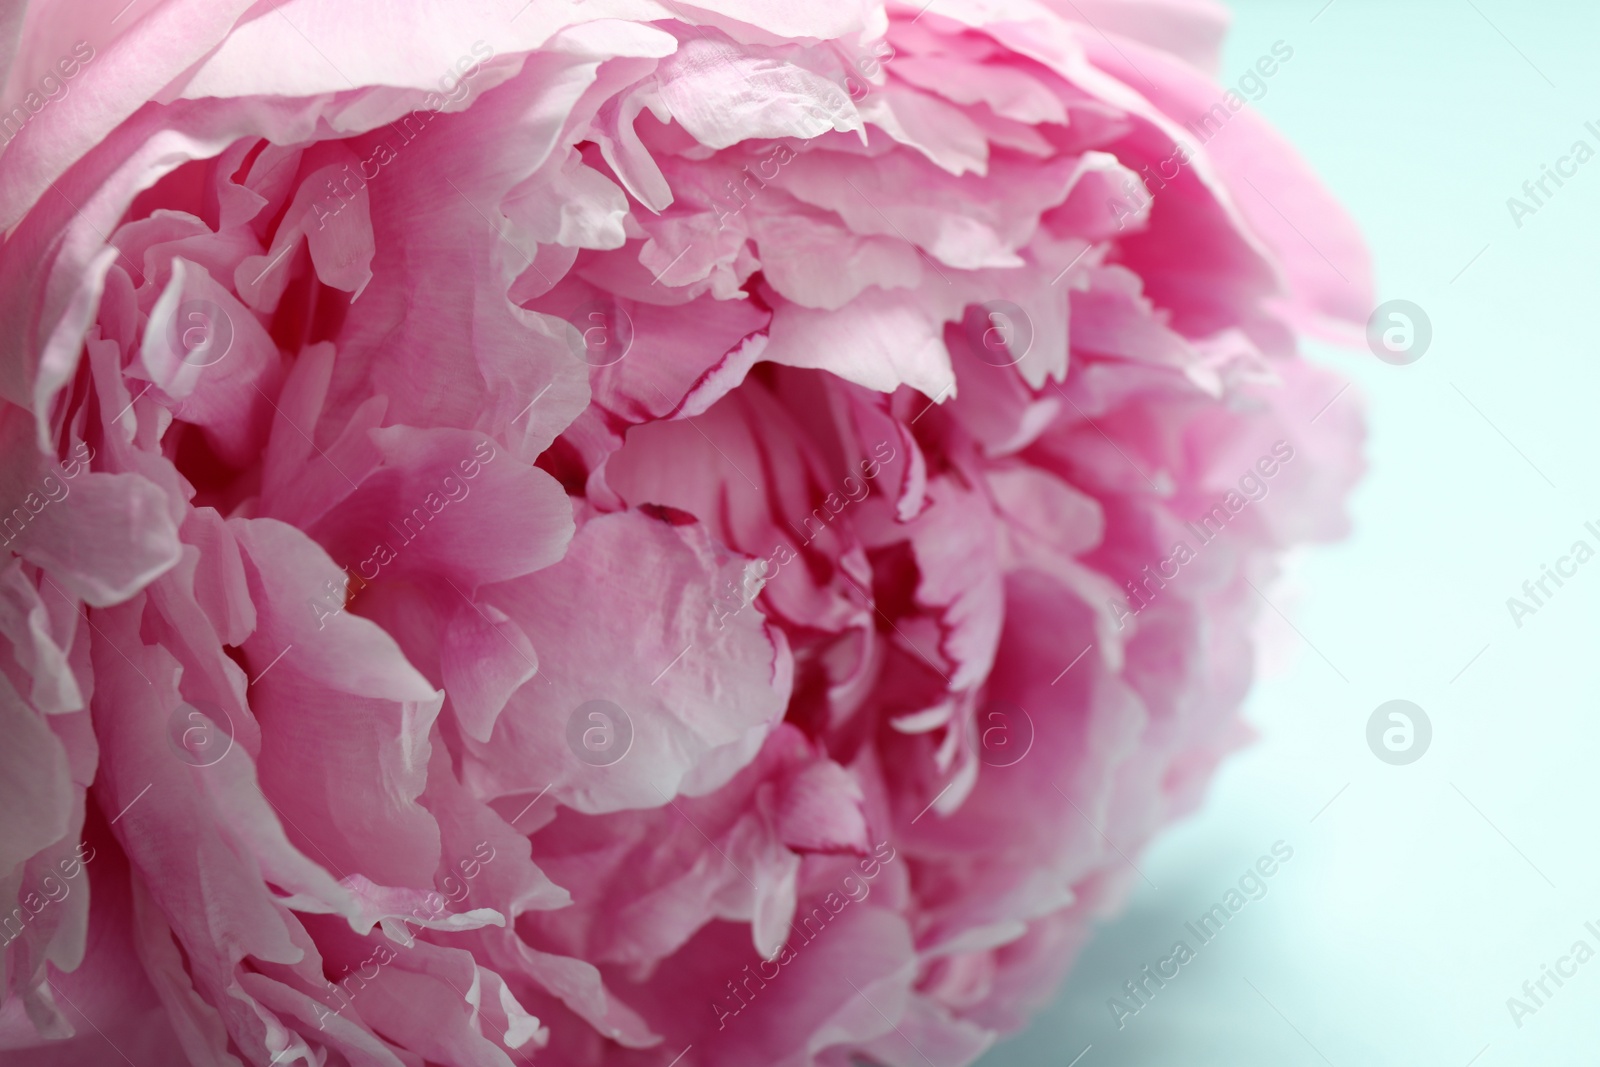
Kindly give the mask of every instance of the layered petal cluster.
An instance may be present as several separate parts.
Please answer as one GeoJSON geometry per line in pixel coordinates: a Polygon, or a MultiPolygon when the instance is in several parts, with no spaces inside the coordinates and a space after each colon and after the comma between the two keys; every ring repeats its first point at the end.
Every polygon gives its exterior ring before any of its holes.
{"type": "Polygon", "coordinates": [[[1292,151],[1212,78],[1223,19],[1206,0],[957,0],[772,4],[743,0],[613,0],[371,7],[337,0],[48,0],[12,13],[0,98],[0,836],[0,1050],[17,1067],[98,1063],[378,1067],[966,1065],[1048,995],[1096,913],[1115,906],[1136,876],[1127,858],[1197,799],[1216,762],[1245,738],[1236,711],[1252,676],[1251,626],[1285,549],[1341,533],[1341,499],[1360,472],[1358,407],[1296,350],[1297,333],[1364,320],[1368,269],[1354,230],[1292,151]]]}

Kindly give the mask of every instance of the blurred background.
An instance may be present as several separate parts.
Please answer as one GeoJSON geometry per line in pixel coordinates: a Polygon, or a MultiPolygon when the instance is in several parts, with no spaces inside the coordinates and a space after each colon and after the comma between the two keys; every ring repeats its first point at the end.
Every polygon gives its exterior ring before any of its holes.
{"type": "Polygon", "coordinates": [[[1136,859],[1143,873],[1126,912],[1101,926],[1058,996],[1026,1032],[993,1048],[983,1067],[1258,1064],[1441,1067],[1595,1063],[1600,1054],[1600,960],[1571,956],[1576,941],[1599,953],[1600,859],[1600,561],[1569,558],[1576,540],[1600,550],[1600,486],[1600,379],[1593,325],[1600,308],[1600,160],[1574,151],[1578,140],[1600,154],[1600,8],[1568,0],[1238,0],[1220,81],[1232,85],[1279,39],[1295,49],[1254,106],[1294,142],[1363,226],[1375,259],[1378,301],[1410,300],[1431,324],[1432,340],[1416,362],[1392,366],[1365,350],[1309,349],[1357,384],[1334,402],[1367,404],[1369,476],[1352,499],[1353,537],[1297,558],[1270,597],[1293,626],[1268,609],[1261,628],[1269,662],[1244,712],[1261,739],[1222,768],[1201,810],[1136,859]],[[1266,886],[1120,1029],[1107,1001],[1155,963],[1188,931],[1278,840],[1294,851],[1266,886]],[[1432,728],[1414,733],[1408,764],[1385,762],[1368,743],[1368,719],[1389,700],[1414,702],[1432,728]],[[1515,620],[1507,602],[1563,559],[1573,575],[1515,620]],[[1558,167],[1568,173],[1532,200],[1522,187],[1558,167]]]}

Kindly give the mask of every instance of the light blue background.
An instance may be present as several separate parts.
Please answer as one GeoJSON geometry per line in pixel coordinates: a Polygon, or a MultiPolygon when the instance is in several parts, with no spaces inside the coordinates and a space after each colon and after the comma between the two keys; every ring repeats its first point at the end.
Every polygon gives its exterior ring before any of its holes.
{"type": "Polygon", "coordinates": [[[1239,0],[1222,77],[1232,83],[1280,37],[1296,49],[1256,106],[1294,141],[1362,224],[1375,256],[1380,299],[1411,299],[1431,316],[1435,340],[1420,363],[1394,368],[1366,354],[1315,349],[1367,393],[1371,474],[1353,499],[1354,538],[1301,558],[1273,597],[1348,683],[1290,629],[1268,635],[1294,651],[1286,674],[1260,682],[1245,710],[1262,739],[1221,771],[1200,814],[1173,828],[1137,861],[1159,890],[1140,881],[1128,911],[1099,930],[1061,993],[1026,1032],[990,1051],[985,1067],[1065,1067],[1089,1045],[1077,1067],[1257,1065],[1324,1067],[1560,1065],[1600,1062],[1600,958],[1589,962],[1518,1029],[1505,1002],[1581,937],[1600,950],[1584,921],[1600,922],[1600,790],[1595,773],[1600,757],[1600,559],[1590,562],[1518,630],[1504,602],[1585,534],[1584,521],[1600,522],[1600,375],[1596,363],[1600,159],[1593,160],[1518,229],[1505,201],[1582,138],[1600,148],[1583,123],[1600,119],[1600,12],[1590,3],[1513,0],[1333,0],[1239,0]],[[1105,1004],[1280,837],[1296,849],[1262,901],[1252,903],[1120,1032],[1105,1004]],[[1378,761],[1364,743],[1367,716],[1389,698],[1415,700],[1431,717],[1435,739],[1419,763],[1397,768],[1378,761]]]}

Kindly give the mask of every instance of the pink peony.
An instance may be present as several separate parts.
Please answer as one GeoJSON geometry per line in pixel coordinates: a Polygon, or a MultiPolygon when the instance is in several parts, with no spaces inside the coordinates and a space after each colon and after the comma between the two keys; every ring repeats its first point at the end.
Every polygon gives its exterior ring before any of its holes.
{"type": "Polygon", "coordinates": [[[0,578],[0,1044],[8,1064],[727,1067],[966,1064],[1048,995],[1096,912],[1113,907],[1136,877],[1127,858],[1197,799],[1217,760],[1242,741],[1252,621],[1284,548],[1341,531],[1340,500],[1359,472],[1357,407],[1295,351],[1295,332],[1363,321],[1368,269],[1351,226],[1287,147],[1210,79],[1223,20],[1207,0],[936,0],[932,3],[601,0],[483,5],[61,0],[13,14],[0,115],[0,532],[9,555],[0,578]]]}

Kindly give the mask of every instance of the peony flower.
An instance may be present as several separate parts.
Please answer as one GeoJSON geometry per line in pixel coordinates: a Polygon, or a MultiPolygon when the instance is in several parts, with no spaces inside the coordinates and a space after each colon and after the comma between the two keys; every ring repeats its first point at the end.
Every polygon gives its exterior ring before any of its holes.
{"type": "Polygon", "coordinates": [[[11,1064],[694,1065],[968,1064],[1047,996],[1097,912],[1116,907],[1137,877],[1128,857],[1197,800],[1215,764],[1245,738],[1237,709],[1251,678],[1250,626],[1284,549],[1341,532],[1341,498],[1358,474],[1358,421],[1338,382],[1296,355],[1296,335],[1364,320],[1368,269],[1350,225],[1289,148],[1212,80],[1222,19],[1202,0],[788,4],[622,0],[376,10],[312,0],[267,5],[141,0],[121,9],[33,5],[14,18],[0,118],[0,532],[8,553],[0,578],[0,1044],[11,1064]]]}

